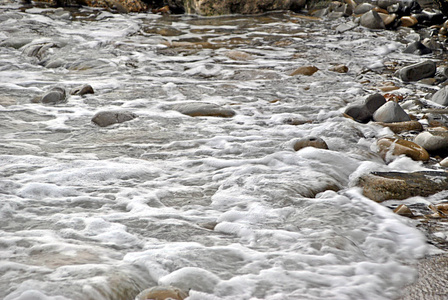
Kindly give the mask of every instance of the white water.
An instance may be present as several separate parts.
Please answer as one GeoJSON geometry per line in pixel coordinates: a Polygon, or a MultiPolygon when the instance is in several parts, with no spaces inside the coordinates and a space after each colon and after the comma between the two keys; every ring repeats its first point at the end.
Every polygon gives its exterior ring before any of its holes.
{"type": "MultiPolygon", "coordinates": [[[[371,72],[360,75],[368,66],[382,67],[386,61],[414,61],[419,58],[400,54],[404,46],[395,37],[406,32],[372,32],[359,28],[349,33],[337,34],[332,28],[341,21],[326,22],[305,20],[296,15],[279,13],[257,18],[247,17],[200,18],[193,16],[164,17],[150,14],[121,15],[83,8],[80,16],[61,10],[32,8],[22,12],[14,4],[0,6],[0,42],[23,39],[28,40],[21,49],[0,46],[0,298],[7,300],[20,299],[132,299],[142,290],[157,285],[174,285],[190,291],[190,299],[394,299],[400,295],[400,289],[416,279],[416,270],[409,266],[428,251],[423,235],[407,220],[393,214],[391,210],[363,197],[354,185],[357,177],[371,171],[409,171],[426,169],[419,163],[400,156],[387,166],[375,153],[372,145],[376,137],[390,132],[371,125],[359,124],[340,116],[346,106],[373,93],[375,84],[396,79],[371,72]],[[166,105],[185,101],[211,102],[236,111],[236,116],[228,119],[208,117],[193,118],[165,109],[166,105]],[[54,106],[32,103],[32,99],[57,85],[68,89],[86,83],[93,85],[95,95],[70,96],[67,103],[54,106]],[[89,121],[97,111],[119,108],[135,112],[139,118],[103,129],[89,121]],[[307,148],[294,152],[294,140],[310,135],[319,136],[327,142],[329,150],[307,148]],[[45,42],[55,43],[39,58],[26,56],[27,46],[45,42]],[[287,75],[300,65],[316,65],[320,70],[311,77],[287,75]],[[210,48],[184,44],[169,49],[168,43],[191,41],[196,38],[206,40],[214,45],[210,48]],[[231,49],[251,54],[251,60],[234,61],[226,55],[231,49]],[[347,75],[327,71],[331,64],[345,63],[351,69],[347,75]],[[63,67],[44,68],[45,61],[62,59],[63,67]],[[289,118],[314,121],[296,126],[283,122],[289,118]],[[156,31],[161,28],[173,30],[180,35],[164,36],[156,31]]],[[[421,95],[419,91],[402,88],[401,93],[421,95]]]]}

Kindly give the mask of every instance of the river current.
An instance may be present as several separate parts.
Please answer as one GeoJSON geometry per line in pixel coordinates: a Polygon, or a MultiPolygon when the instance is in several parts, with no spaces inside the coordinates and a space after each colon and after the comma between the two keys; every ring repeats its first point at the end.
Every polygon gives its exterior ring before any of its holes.
{"type": "Polygon", "coordinates": [[[343,33],[334,30],[343,20],[313,20],[294,13],[277,12],[259,16],[228,16],[212,18],[185,15],[121,14],[86,7],[65,9],[25,7],[11,1],[0,1],[0,298],[5,300],[134,299],[140,291],[158,285],[172,285],[190,291],[188,299],[396,299],[403,287],[413,282],[418,274],[412,264],[430,251],[423,234],[415,228],[415,223],[366,198],[355,185],[357,177],[372,171],[426,171],[425,165],[400,156],[386,164],[376,153],[373,141],[380,136],[391,134],[390,130],[356,122],[341,116],[346,106],[376,92],[376,87],[390,80],[402,88],[396,92],[419,99],[426,93],[404,85],[387,72],[391,61],[400,64],[417,62],[425,58],[402,53],[406,43],[416,38],[412,30],[372,31],[359,27],[343,33]],[[169,105],[187,102],[209,102],[237,112],[233,118],[191,117],[169,109],[169,105]],[[71,88],[89,83],[96,93],[83,96],[69,96],[66,103],[51,105],[32,101],[54,87],[71,88]],[[99,127],[90,121],[98,111],[122,109],[137,114],[137,119],[106,127],[99,127]],[[306,148],[296,152],[292,146],[297,139],[314,135],[326,140],[329,150],[306,148]],[[311,76],[290,76],[296,67],[314,65],[320,70],[311,76]],[[328,69],[340,63],[349,67],[348,73],[335,73],[328,69]]]}

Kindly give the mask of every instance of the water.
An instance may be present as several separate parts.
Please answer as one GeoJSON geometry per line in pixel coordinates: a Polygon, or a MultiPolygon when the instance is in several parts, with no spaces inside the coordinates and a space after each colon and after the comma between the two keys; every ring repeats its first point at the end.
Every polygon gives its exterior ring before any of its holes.
{"type": "MultiPolygon", "coordinates": [[[[392,77],[388,62],[416,62],[423,58],[400,53],[412,31],[370,31],[360,28],[341,34],[333,30],[342,20],[326,21],[310,20],[293,13],[274,13],[256,17],[230,16],[215,18],[137,14],[122,15],[89,8],[72,9],[22,8],[16,3],[3,2],[0,13],[0,170],[0,299],[133,299],[142,290],[157,285],[174,285],[190,291],[190,299],[391,299],[398,297],[402,288],[416,279],[416,270],[410,265],[429,251],[424,237],[410,220],[394,215],[391,210],[363,197],[354,185],[356,178],[370,171],[406,171],[425,170],[427,166],[400,156],[387,166],[373,150],[374,138],[391,132],[372,125],[358,124],[341,116],[347,105],[375,92],[375,87],[388,80],[403,85],[392,77]],[[217,104],[236,111],[234,118],[190,117],[168,109],[169,104],[199,101],[217,104]],[[32,101],[56,85],[68,89],[87,83],[93,86],[95,94],[69,97],[65,104],[44,105],[32,101]],[[128,110],[139,116],[134,120],[101,129],[90,120],[96,112],[112,109],[128,110]],[[321,137],[328,143],[329,150],[307,148],[297,152],[292,149],[296,139],[311,135],[321,137]],[[320,70],[312,76],[288,76],[301,65],[314,65],[320,70]],[[350,67],[347,74],[329,72],[329,67],[342,63],[350,67]],[[297,120],[303,125],[290,125],[288,120],[297,120]],[[60,67],[45,67],[51,62],[60,67]]],[[[424,98],[425,93],[412,86],[402,86],[400,93],[424,98]]]]}

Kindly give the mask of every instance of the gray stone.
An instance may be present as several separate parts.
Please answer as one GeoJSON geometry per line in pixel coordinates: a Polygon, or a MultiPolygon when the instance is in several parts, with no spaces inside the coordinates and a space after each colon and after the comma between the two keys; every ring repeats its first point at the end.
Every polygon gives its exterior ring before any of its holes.
{"type": "Polygon", "coordinates": [[[431,101],[444,106],[448,106],[448,86],[445,86],[438,91],[432,96],[431,101]]]}
{"type": "Polygon", "coordinates": [[[376,172],[360,177],[358,185],[362,187],[365,196],[375,201],[380,202],[393,199],[397,200],[401,200],[417,196],[426,197],[441,191],[448,189],[448,172],[430,171],[421,171],[419,172],[406,173],[396,172],[376,172]]]}
{"type": "Polygon", "coordinates": [[[407,46],[403,53],[406,53],[419,55],[423,55],[432,53],[432,51],[431,49],[427,47],[419,41],[415,41],[407,46]]]}
{"type": "Polygon", "coordinates": [[[66,90],[60,87],[54,87],[49,91],[42,96],[40,100],[41,103],[50,104],[55,104],[62,103],[66,101],[66,90]]]}
{"type": "Polygon", "coordinates": [[[373,115],[373,120],[377,122],[391,123],[396,122],[400,122],[409,121],[411,120],[408,114],[403,110],[399,104],[393,101],[390,101],[385,104],[376,110],[374,114],[373,115]]]}
{"type": "Polygon", "coordinates": [[[235,111],[228,109],[223,108],[215,104],[210,103],[198,102],[189,102],[187,103],[176,104],[168,107],[168,109],[174,110],[186,115],[194,117],[202,116],[221,117],[232,117],[235,115],[235,111]]]}
{"type": "Polygon", "coordinates": [[[359,25],[353,22],[349,22],[347,23],[343,23],[337,26],[336,29],[335,29],[337,33],[341,33],[352,30],[353,29],[359,26],[359,25]]]}
{"type": "Polygon", "coordinates": [[[382,19],[379,14],[376,11],[372,10],[363,14],[360,19],[360,24],[364,27],[371,29],[385,29],[386,27],[382,19]]]}
{"type": "Polygon", "coordinates": [[[133,119],[137,117],[137,115],[131,112],[125,111],[102,111],[95,114],[92,119],[92,122],[98,125],[98,126],[103,127],[109,126],[117,123],[121,123],[132,120],[133,119]]]}
{"type": "Polygon", "coordinates": [[[58,68],[64,66],[66,62],[62,59],[60,58],[56,58],[58,59],[51,60],[47,62],[44,64],[46,68],[58,68]]]}
{"type": "Polygon", "coordinates": [[[430,60],[428,60],[423,62],[404,67],[398,71],[398,74],[401,80],[406,82],[417,81],[421,79],[426,78],[433,77],[435,74],[437,69],[436,64],[436,63],[430,60]]]}
{"type": "Polygon", "coordinates": [[[414,142],[422,147],[426,150],[430,152],[435,151],[439,151],[448,149],[448,132],[444,131],[426,131],[419,134],[415,137],[414,142]]]}
{"type": "Polygon", "coordinates": [[[354,14],[357,15],[365,14],[367,12],[371,11],[371,10],[376,7],[372,4],[368,3],[362,3],[358,5],[357,5],[355,9],[354,10],[354,14]]]}
{"type": "Polygon", "coordinates": [[[386,103],[385,99],[382,95],[377,93],[369,96],[364,100],[362,104],[354,105],[350,106],[345,110],[345,114],[351,117],[355,120],[362,123],[366,123],[372,120],[373,115],[376,110],[386,103]]]}
{"type": "Polygon", "coordinates": [[[394,4],[398,2],[397,0],[378,0],[377,3],[378,7],[385,9],[387,9],[387,7],[394,4]]]}
{"type": "Polygon", "coordinates": [[[370,113],[373,115],[375,111],[386,103],[386,99],[381,94],[377,93],[367,97],[364,101],[364,104],[368,111],[370,113]]]}

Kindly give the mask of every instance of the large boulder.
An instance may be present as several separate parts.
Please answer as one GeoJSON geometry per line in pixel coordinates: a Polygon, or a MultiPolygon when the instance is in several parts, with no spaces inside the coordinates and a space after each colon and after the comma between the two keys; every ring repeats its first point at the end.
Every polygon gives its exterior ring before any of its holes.
{"type": "Polygon", "coordinates": [[[306,5],[306,0],[222,0],[218,1],[214,0],[191,0],[189,1],[184,1],[186,6],[185,9],[186,13],[191,14],[195,14],[209,16],[214,15],[237,14],[258,14],[275,10],[286,10],[299,11],[306,5]]]}
{"type": "Polygon", "coordinates": [[[396,172],[374,172],[360,177],[358,184],[363,190],[363,194],[367,197],[375,201],[380,202],[393,199],[398,200],[406,199],[410,197],[421,196],[425,197],[447,189],[448,189],[448,172],[432,171],[421,171],[419,172],[406,173],[396,172]]]}

